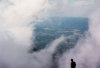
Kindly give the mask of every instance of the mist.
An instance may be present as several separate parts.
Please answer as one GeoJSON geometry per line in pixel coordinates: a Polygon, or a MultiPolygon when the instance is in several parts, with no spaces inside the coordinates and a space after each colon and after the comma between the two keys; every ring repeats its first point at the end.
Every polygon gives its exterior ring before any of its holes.
{"type": "MultiPolygon", "coordinates": [[[[48,58],[48,57],[44,55],[44,51],[42,54],[42,52],[31,54],[28,52],[30,48],[32,45],[34,37],[34,26],[36,22],[36,20],[32,18],[37,17],[38,17],[38,15],[41,10],[45,10],[48,6],[47,7],[48,3],[47,0],[41,0],[43,1],[39,0],[0,0],[0,68],[40,68],[45,67],[47,63],[46,63],[47,61],[42,59],[44,59],[48,58]]],[[[36,19],[39,20],[41,19],[36,19]]],[[[51,52],[50,55],[52,54],[51,52]]],[[[51,60],[47,60],[49,61],[51,60]]],[[[55,50],[55,47],[54,48],[55,50]]]]}
{"type": "Polygon", "coordinates": [[[0,5],[1,5],[0,10],[0,68],[49,68],[53,65],[52,56],[53,55],[55,51],[57,46],[64,41],[65,41],[65,37],[63,36],[60,37],[56,39],[50,43],[48,45],[46,48],[41,50],[42,51],[30,53],[29,50],[30,52],[31,47],[34,47],[34,39],[35,35],[34,34],[35,24],[39,24],[37,23],[41,21],[46,17],[46,15],[41,15],[41,13],[42,11],[42,14],[46,12],[45,11],[49,6],[48,0],[16,0],[1,0],[0,5]]]}
{"type": "Polygon", "coordinates": [[[100,10],[99,5],[100,1],[99,3],[98,0],[95,0],[98,2],[95,4],[96,8],[93,12],[90,12],[92,13],[88,16],[89,20],[89,28],[87,32],[85,33],[85,37],[81,37],[77,43],[74,48],[71,49],[65,53],[64,54],[62,58],[60,58],[59,63],[59,68],[70,68],[70,63],[72,62],[69,60],[73,58],[77,65],[76,64],[76,68],[100,68],[100,53],[99,55],[100,49],[100,18],[99,20],[100,16],[100,10]]]}
{"type": "MultiPolygon", "coordinates": [[[[79,9],[75,10],[75,13],[70,13],[71,10],[72,11],[73,11],[73,5],[69,5],[68,2],[68,0],[63,0],[63,2],[56,3],[54,2],[53,6],[50,5],[49,0],[0,0],[0,68],[51,68],[51,67],[53,63],[52,59],[52,55],[54,54],[57,47],[61,43],[65,41],[67,37],[63,36],[62,36],[54,40],[50,43],[43,49],[38,52],[29,53],[29,51],[34,43],[35,33],[34,34],[35,24],[36,24],[46,18],[48,18],[47,15],[61,16],[61,17],[66,15],[70,16],[75,15],[74,17],[84,15],[84,14],[87,16],[88,13],[86,13],[88,10],[84,13],[78,13],[76,12],[81,10],[79,9]],[[63,6],[58,6],[59,4],[63,6]],[[58,13],[58,10],[62,10],[60,11],[58,13]],[[60,14],[65,13],[62,15],[60,14]],[[48,9],[49,7],[49,11],[48,9]],[[70,11],[68,10],[70,9],[70,11]],[[73,15],[70,15],[71,14],[73,15]],[[70,8],[71,7],[71,9],[70,8]]],[[[99,33],[100,28],[99,19],[100,17],[99,12],[100,14],[100,9],[98,8],[95,9],[97,10],[90,14],[89,19],[89,29],[86,33],[85,37],[80,38],[78,42],[75,47],[75,48],[68,50],[70,51],[65,52],[61,58],[59,58],[59,65],[58,63],[59,68],[70,68],[70,59],[72,58],[76,61],[77,65],[77,68],[99,68],[100,58],[99,52],[100,48],[100,40],[99,42],[100,32],[99,33]]],[[[75,8],[78,6],[79,6],[79,4],[77,5],[76,3],[74,4],[75,8]]],[[[85,4],[82,1],[83,5],[85,4]]],[[[86,9],[86,8],[87,7],[83,8],[86,9]]],[[[82,5],[81,6],[82,8],[82,5]]]]}

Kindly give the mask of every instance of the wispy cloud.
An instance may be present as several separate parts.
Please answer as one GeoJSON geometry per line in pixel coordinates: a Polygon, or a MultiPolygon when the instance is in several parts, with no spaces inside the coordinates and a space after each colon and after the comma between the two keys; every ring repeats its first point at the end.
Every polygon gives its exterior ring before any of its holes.
{"type": "Polygon", "coordinates": [[[75,48],[72,49],[68,52],[64,54],[63,58],[60,59],[60,65],[61,63],[60,67],[61,66],[60,68],[64,67],[63,68],[69,67],[68,68],[70,67],[70,59],[73,58],[74,58],[74,59],[77,63],[77,68],[100,68],[100,53],[99,55],[100,49],[100,30],[99,32],[100,28],[100,6],[99,8],[100,4],[100,1],[99,0],[95,0],[96,2],[95,6],[96,6],[95,10],[90,14],[89,19],[89,28],[88,33],[86,33],[85,37],[80,39],[77,44],[75,48]],[[61,61],[64,59],[67,59],[65,61],[61,61]]]}

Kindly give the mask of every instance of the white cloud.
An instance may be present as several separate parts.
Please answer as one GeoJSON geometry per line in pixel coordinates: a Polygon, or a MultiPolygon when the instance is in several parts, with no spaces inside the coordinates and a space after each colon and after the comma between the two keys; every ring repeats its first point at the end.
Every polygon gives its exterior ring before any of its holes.
{"type": "Polygon", "coordinates": [[[91,15],[89,17],[89,29],[87,34],[86,32],[86,37],[80,39],[75,47],[75,48],[72,49],[68,52],[64,54],[66,55],[62,56],[64,57],[60,59],[60,63],[59,66],[61,63],[61,67],[60,68],[64,67],[63,68],[69,67],[68,68],[70,67],[70,63],[69,63],[71,58],[73,58],[76,62],[77,66],[76,64],[77,68],[100,68],[100,53],[99,55],[100,49],[100,6],[99,8],[100,4],[100,0],[94,0],[98,2],[94,4],[96,5],[94,6],[96,6],[94,10],[93,11],[95,12],[91,13],[91,15]],[[64,62],[63,59],[66,59],[64,62]]]}
{"type": "MultiPolygon", "coordinates": [[[[1,67],[4,63],[4,66],[7,65],[10,67],[8,68],[25,68],[25,67],[29,68],[33,68],[33,63],[35,66],[36,62],[35,63],[33,58],[33,61],[30,61],[32,59],[29,57],[34,57],[31,55],[29,55],[28,51],[30,48],[32,41],[33,36],[34,38],[34,30],[35,26],[30,23],[34,20],[33,17],[34,16],[38,16],[40,12],[40,11],[45,10],[48,6],[48,1],[46,0],[8,0],[6,1],[1,3],[1,2],[0,0],[0,5],[2,5],[2,7],[0,7],[0,11],[3,11],[1,12],[0,13],[0,67],[3,68],[4,67],[1,67]],[[27,64],[28,62],[31,62],[28,65],[27,64]],[[5,5],[8,4],[7,6],[5,5]]],[[[38,62],[37,59],[36,61],[38,62]]],[[[41,59],[40,57],[39,59],[41,59]]]]}

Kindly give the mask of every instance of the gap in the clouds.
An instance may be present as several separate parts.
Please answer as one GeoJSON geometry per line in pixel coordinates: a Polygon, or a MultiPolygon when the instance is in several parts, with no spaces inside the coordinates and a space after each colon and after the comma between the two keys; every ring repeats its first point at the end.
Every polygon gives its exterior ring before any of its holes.
{"type": "Polygon", "coordinates": [[[31,50],[36,51],[41,51],[39,50],[43,49],[54,40],[61,36],[61,35],[65,35],[63,36],[67,37],[66,41],[60,44],[57,49],[56,52],[57,53],[61,54],[68,49],[73,48],[74,46],[77,42],[80,37],[84,35],[85,31],[89,30],[88,29],[88,18],[81,18],[67,17],[53,17],[49,18],[49,19],[39,23],[40,24],[36,24],[35,27],[36,27],[34,31],[35,31],[35,38],[34,42],[35,40],[34,45],[35,45],[33,49],[31,50]]]}
{"type": "Polygon", "coordinates": [[[35,35],[34,44],[32,45],[35,45],[32,49],[31,51],[34,52],[39,52],[44,49],[46,49],[44,48],[51,45],[48,45],[58,38],[63,35],[65,38],[66,36],[66,40],[60,43],[57,47],[53,55],[52,54],[53,63],[53,65],[54,63],[53,68],[57,68],[57,59],[55,59],[55,56],[62,56],[63,53],[74,47],[79,39],[85,35],[85,33],[88,29],[88,18],[83,18],[79,17],[81,18],[76,17],[78,18],[74,17],[52,17],[48,19],[38,23],[38,24],[35,25],[35,31],[34,29],[35,35]]]}

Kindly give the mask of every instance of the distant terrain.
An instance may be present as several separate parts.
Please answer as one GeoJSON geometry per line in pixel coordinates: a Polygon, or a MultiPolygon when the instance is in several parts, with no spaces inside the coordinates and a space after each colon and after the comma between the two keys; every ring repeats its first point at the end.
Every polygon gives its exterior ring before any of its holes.
{"type": "Polygon", "coordinates": [[[58,38],[63,35],[66,37],[67,37],[66,42],[61,43],[57,49],[55,53],[62,54],[63,54],[63,52],[71,48],[73,48],[76,43],[80,37],[84,35],[84,32],[88,30],[88,19],[86,18],[74,18],[60,17],[53,17],[49,19],[42,22],[39,22],[39,24],[36,24],[35,27],[36,27],[35,32],[35,41],[34,39],[35,43],[34,42],[35,47],[31,50],[34,52],[35,51],[39,51],[47,46],[47,44],[51,43],[52,41],[58,38]]]}

